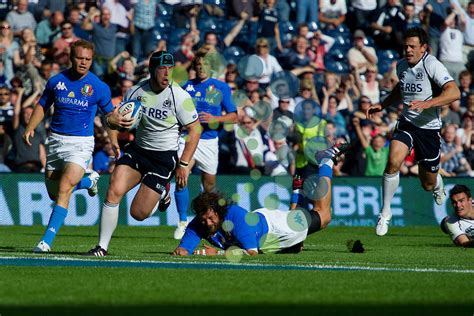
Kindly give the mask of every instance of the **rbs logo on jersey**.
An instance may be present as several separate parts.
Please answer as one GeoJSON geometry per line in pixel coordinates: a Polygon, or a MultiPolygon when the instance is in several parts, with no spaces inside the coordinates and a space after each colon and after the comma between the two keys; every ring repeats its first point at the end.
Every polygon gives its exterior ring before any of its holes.
{"type": "Polygon", "coordinates": [[[168,118],[169,111],[167,110],[163,110],[152,108],[148,108],[142,105],[141,110],[142,108],[142,114],[152,118],[164,120],[168,118]]]}
{"type": "Polygon", "coordinates": [[[403,93],[404,92],[422,92],[422,85],[420,84],[411,83],[406,83],[400,82],[400,87],[403,93]]]}

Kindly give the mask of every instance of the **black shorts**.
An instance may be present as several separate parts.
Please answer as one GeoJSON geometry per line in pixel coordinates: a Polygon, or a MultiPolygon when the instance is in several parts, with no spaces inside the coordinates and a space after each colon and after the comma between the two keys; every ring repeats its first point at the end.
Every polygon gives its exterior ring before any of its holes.
{"type": "Polygon", "coordinates": [[[392,139],[400,141],[409,147],[409,151],[414,148],[416,161],[428,171],[434,173],[438,172],[440,165],[440,150],[441,144],[440,129],[423,129],[416,126],[407,121],[404,117],[401,117],[397,123],[392,139]]]}
{"type": "Polygon", "coordinates": [[[143,149],[133,142],[125,145],[123,156],[117,161],[116,165],[126,165],[140,172],[142,176],[141,182],[148,187],[160,194],[165,190],[165,186],[169,183],[174,176],[178,160],[177,151],[154,151],[143,149]]]}

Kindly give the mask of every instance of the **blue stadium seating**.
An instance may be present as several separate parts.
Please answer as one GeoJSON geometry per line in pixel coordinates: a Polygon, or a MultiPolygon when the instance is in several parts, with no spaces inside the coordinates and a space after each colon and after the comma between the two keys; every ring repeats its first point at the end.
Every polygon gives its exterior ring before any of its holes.
{"type": "Polygon", "coordinates": [[[212,31],[217,33],[221,33],[223,30],[223,26],[221,22],[217,19],[210,17],[209,17],[205,19],[199,19],[198,22],[198,29],[199,29],[201,33],[212,31]]]}
{"type": "Polygon", "coordinates": [[[242,57],[246,55],[245,51],[241,48],[237,46],[230,46],[226,48],[225,48],[223,52],[224,57],[228,63],[232,63],[237,64],[238,62],[242,57]]]}
{"type": "Polygon", "coordinates": [[[171,31],[173,32],[169,34],[173,36],[169,36],[168,38],[170,46],[171,45],[175,45],[180,43],[183,36],[189,32],[189,30],[185,28],[176,28],[171,31]]]}
{"type": "Polygon", "coordinates": [[[160,18],[171,18],[171,17],[173,14],[173,6],[163,3],[159,2],[161,3],[158,3],[157,12],[157,16],[160,18]]]}
{"type": "Polygon", "coordinates": [[[287,22],[279,23],[279,26],[280,34],[290,33],[291,34],[296,34],[297,30],[297,27],[290,22],[289,21],[287,22]]]}
{"type": "Polygon", "coordinates": [[[203,4],[206,4],[215,5],[221,8],[221,9],[225,9],[226,7],[226,1],[224,0],[203,0],[203,4]]]}
{"type": "Polygon", "coordinates": [[[345,74],[349,73],[349,66],[347,62],[333,61],[329,61],[327,64],[325,61],[325,65],[327,69],[328,70],[335,73],[340,74],[345,74]]]}

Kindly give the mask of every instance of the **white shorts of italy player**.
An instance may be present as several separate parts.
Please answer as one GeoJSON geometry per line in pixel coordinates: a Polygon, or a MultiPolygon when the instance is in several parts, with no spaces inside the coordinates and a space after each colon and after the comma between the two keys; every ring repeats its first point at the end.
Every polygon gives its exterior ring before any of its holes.
{"type": "MultiPolygon", "coordinates": [[[[200,139],[193,157],[195,161],[195,166],[201,171],[211,175],[216,175],[218,167],[218,157],[219,153],[218,144],[218,137],[213,139],[200,139]]],[[[180,136],[179,142],[178,157],[181,157],[185,146],[185,136],[180,136]]]]}
{"type": "Polygon", "coordinates": [[[52,133],[47,139],[45,144],[47,153],[46,170],[62,170],[65,163],[74,163],[80,166],[86,171],[91,160],[94,148],[94,136],[68,136],[52,133]]]}
{"type": "Polygon", "coordinates": [[[264,240],[263,245],[259,240],[259,250],[265,253],[272,253],[295,245],[305,240],[307,236],[308,226],[305,215],[301,211],[285,211],[273,209],[262,208],[253,211],[262,214],[265,218],[269,229],[267,235],[263,236],[264,240]]]}

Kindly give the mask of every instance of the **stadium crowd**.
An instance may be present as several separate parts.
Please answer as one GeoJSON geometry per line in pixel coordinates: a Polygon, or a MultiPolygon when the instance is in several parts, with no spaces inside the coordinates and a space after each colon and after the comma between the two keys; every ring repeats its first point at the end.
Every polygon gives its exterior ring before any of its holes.
{"type": "MultiPolygon", "coordinates": [[[[92,71],[111,87],[114,106],[119,104],[128,88],[148,76],[148,57],[154,50],[166,50],[174,54],[176,62],[174,77],[176,81],[184,83],[195,76],[190,66],[197,50],[203,47],[220,58],[212,58],[216,76],[228,84],[238,109],[238,124],[220,129],[219,142],[219,173],[247,173],[256,168],[266,175],[294,175],[295,169],[313,163],[307,158],[311,143],[347,141],[356,144],[343,162],[334,167],[335,175],[366,176],[382,176],[387,161],[390,136],[403,105],[390,108],[371,119],[366,118],[365,111],[372,104],[379,103],[398,82],[395,70],[397,60],[403,57],[403,33],[408,27],[421,26],[430,34],[430,50],[447,68],[461,90],[461,99],[442,108],[441,175],[446,176],[473,176],[474,158],[474,93],[472,79],[474,68],[474,1],[448,0],[383,1],[369,0],[348,1],[342,0],[116,0],[94,1],[68,0],[7,1],[0,1],[0,172],[41,172],[45,165],[45,141],[49,131],[47,120],[37,128],[31,149],[24,144],[21,137],[48,79],[69,66],[70,44],[81,38],[92,41],[97,49],[92,71]],[[248,75],[245,61],[259,59],[263,69],[258,76],[248,75]],[[288,87],[281,92],[277,85],[283,81],[288,87]]],[[[95,122],[95,147],[92,168],[100,173],[111,173],[114,167],[113,151],[101,118],[97,116],[95,122]]],[[[417,165],[413,153],[405,161],[401,171],[403,175],[418,175],[417,165]]],[[[119,138],[122,144],[134,139],[133,132],[121,132],[119,138]]]]}

